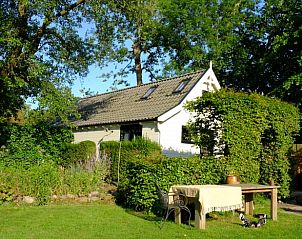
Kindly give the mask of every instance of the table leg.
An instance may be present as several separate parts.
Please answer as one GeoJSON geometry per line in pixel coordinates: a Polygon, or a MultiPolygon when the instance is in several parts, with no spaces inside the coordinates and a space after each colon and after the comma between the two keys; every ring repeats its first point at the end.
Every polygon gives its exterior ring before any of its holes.
{"type": "Polygon", "coordinates": [[[202,212],[202,208],[200,203],[197,199],[197,201],[195,201],[195,227],[199,229],[205,229],[206,225],[206,214],[203,214],[202,212]]]}
{"type": "Polygon", "coordinates": [[[272,189],[271,194],[271,216],[272,220],[277,220],[277,188],[273,188],[275,189],[272,189]]]}
{"type": "Polygon", "coordinates": [[[175,212],[175,223],[180,224],[181,224],[181,209],[180,208],[176,208],[174,214],[175,212]]]}
{"type": "Polygon", "coordinates": [[[244,204],[245,209],[245,213],[248,215],[253,215],[253,193],[248,193],[246,194],[245,195],[245,206],[244,204]]]}

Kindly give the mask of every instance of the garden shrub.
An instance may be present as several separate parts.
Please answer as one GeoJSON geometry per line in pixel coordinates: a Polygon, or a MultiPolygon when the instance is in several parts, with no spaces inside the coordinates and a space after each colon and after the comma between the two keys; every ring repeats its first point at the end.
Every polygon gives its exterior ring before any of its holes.
{"type": "Polygon", "coordinates": [[[6,145],[2,150],[2,154],[0,160],[5,162],[9,165],[17,163],[22,163],[25,168],[33,164],[44,161],[48,161],[54,158],[45,151],[39,144],[37,140],[34,135],[37,134],[36,129],[28,125],[25,126],[13,125],[9,127],[9,136],[7,140],[6,145]]]}
{"type": "Polygon", "coordinates": [[[299,131],[300,114],[298,109],[292,105],[288,103],[254,93],[249,94],[236,92],[229,90],[220,90],[219,92],[211,93],[207,93],[193,101],[187,103],[187,109],[195,113],[194,120],[191,121],[190,127],[192,135],[196,144],[202,148],[208,147],[207,143],[209,135],[205,135],[204,130],[210,127],[220,130],[220,133],[214,136],[221,139],[220,146],[224,146],[224,151],[226,167],[226,173],[235,172],[240,175],[242,182],[251,183],[262,183],[266,184],[273,183],[281,186],[280,193],[282,197],[288,196],[290,183],[288,157],[290,153],[294,139],[295,134],[299,131]]]}
{"type": "Polygon", "coordinates": [[[6,136],[1,142],[3,144],[0,151],[0,179],[1,185],[0,189],[1,195],[0,201],[2,202],[10,200],[12,193],[14,197],[23,196],[32,196],[36,198],[38,204],[46,204],[51,198],[51,194],[65,194],[70,193],[83,194],[87,194],[93,190],[97,190],[108,173],[107,165],[103,165],[95,160],[96,146],[94,142],[90,141],[85,141],[78,144],[71,144],[71,131],[67,128],[42,125],[5,125],[5,131],[2,127],[1,132],[6,132],[6,136]]]}
{"type": "Polygon", "coordinates": [[[75,144],[67,144],[64,151],[62,151],[61,156],[62,160],[58,163],[65,167],[70,165],[79,164],[77,163],[83,164],[87,164],[87,162],[95,160],[96,150],[96,146],[95,142],[87,140],[88,141],[83,141],[79,143],[75,144]]]}
{"type": "Polygon", "coordinates": [[[100,164],[96,165],[92,170],[88,170],[78,165],[66,168],[65,169],[60,167],[53,162],[43,162],[43,163],[32,165],[26,168],[21,164],[17,164],[8,167],[2,163],[0,166],[0,179],[1,183],[0,190],[9,190],[10,194],[6,193],[7,197],[1,201],[8,200],[12,193],[15,197],[20,196],[32,196],[36,198],[38,204],[47,204],[51,199],[51,195],[81,194],[86,195],[92,191],[99,190],[101,185],[102,185],[107,174],[107,169],[100,164]]]}
{"type": "Polygon", "coordinates": [[[59,176],[58,172],[57,165],[52,162],[41,162],[41,163],[33,165],[26,167],[21,163],[8,166],[8,167],[2,164],[0,167],[0,180],[6,187],[10,188],[13,193],[17,196],[32,196],[36,197],[39,204],[44,204],[48,202],[53,191],[59,181],[59,176]]]}
{"type": "Polygon", "coordinates": [[[118,190],[119,194],[118,201],[126,206],[139,210],[144,210],[148,211],[152,210],[157,211],[157,205],[158,199],[155,186],[156,182],[163,189],[168,191],[171,186],[175,184],[219,184],[224,182],[224,175],[222,165],[223,161],[218,158],[212,157],[205,157],[201,160],[199,157],[183,158],[170,158],[162,156],[156,160],[147,161],[143,158],[128,159],[125,169],[125,176],[118,186],[118,190]]]}
{"type": "Polygon", "coordinates": [[[159,157],[161,157],[161,147],[156,143],[148,139],[142,138],[137,138],[132,141],[120,141],[122,142],[110,141],[102,142],[100,145],[100,153],[101,159],[107,163],[110,167],[110,181],[117,182],[123,180],[125,176],[124,172],[126,172],[126,165],[128,160],[135,158],[140,158],[143,156],[147,160],[151,160],[149,161],[155,160],[159,157]]]}
{"type": "Polygon", "coordinates": [[[60,181],[58,185],[54,190],[55,193],[59,195],[64,195],[68,193],[78,195],[87,195],[93,191],[98,191],[103,184],[108,173],[108,171],[106,167],[100,163],[94,165],[93,169],[88,170],[79,165],[75,165],[71,167],[59,170],[60,177],[60,181]]]}
{"type": "Polygon", "coordinates": [[[117,202],[122,204],[128,207],[133,208],[137,210],[148,210],[152,208],[154,202],[157,198],[157,196],[154,192],[154,184],[156,181],[156,172],[157,168],[156,165],[151,162],[140,159],[129,159],[126,164],[126,172],[124,172],[124,176],[118,186],[118,191],[117,202]]]}
{"type": "Polygon", "coordinates": [[[0,205],[4,203],[5,202],[11,202],[13,199],[13,194],[14,194],[12,190],[8,187],[2,183],[0,185],[0,205]]]}
{"type": "Polygon", "coordinates": [[[33,125],[25,124],[23,125],[12,124],[8,125],[3,125],[0,132],[1,136],[2,150],[0,157],[0,161],[5,161],[9,164],[15,164],[13,163],[23,162],[24,166],[38,163],[42,161],[48,161],[61,162],[60,158],[62,153],[66,150],[66,145],[69,145],[73,138],[72,133],[69,128],[63,127],[55,126],[44,124],[46,125],[33,125]]]}

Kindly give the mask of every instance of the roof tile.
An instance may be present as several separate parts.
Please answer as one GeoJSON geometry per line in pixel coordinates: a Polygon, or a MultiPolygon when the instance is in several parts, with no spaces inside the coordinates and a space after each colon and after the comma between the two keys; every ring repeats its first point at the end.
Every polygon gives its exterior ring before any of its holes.
{"type": "Polygon", "coordinates": [[[176,77],[166,79],[151,83],[140,85],[142,86],[131,87],[115,91],[81,99],[78,104],[78,109],[81,115],[81,119],[74,122],[78,126],[96,125],[118,123],[146,120],[153,120],[179,104],[202,76],[204,72],[195,72],[176,77]],[[172,93],[182,81],[187,79],[191,79],[181,92],[177,93],[172,93]],[[146,99],[141,98],[147,91],[151,87],[156,85],[158,86],[154,92],[146,99]]]}

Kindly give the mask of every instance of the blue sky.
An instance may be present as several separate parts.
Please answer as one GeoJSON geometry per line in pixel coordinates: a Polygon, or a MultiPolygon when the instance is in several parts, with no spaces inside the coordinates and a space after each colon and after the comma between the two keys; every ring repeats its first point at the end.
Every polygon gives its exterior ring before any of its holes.
{"type": "MultiPolygon", "coordinates": [[[[109,66],[101,68],[93,65],[89,67],[89,73],[84,79],[80,79],[80,78],[75,79],[74,84],[72,87],[72,91],[75,96],[80,97],[84,97],[83,93],[81,93],[81,89],[85,89],[86,92],[88,90],[94,94],[98,94],[112,91],[113,79],[111,78],[104,82],[104,78],[99,77],[103,74],[112,71],[116,71],[116,72],[123,67],[125,67],[128,64],[124,62],[124,66],[123,65],[119,65],[117,69],[113,63],[109,64],[109,66]]],[[[126,79],[130,86],[127,86],[128,87],[137,85],[136,84],[136,75],[134,74],[130,74],[126,77],[125,81],[126,79]]],[[[149,81],[149,75],[144,72],[143,73],[143,83],[148,83],[149,81]]],[[[124,85],[120,85],[116,88],[121,89],[127,87],[124,85]]]]}
{"type": "MultiPolygon", "coordinates": [[[[100,77],[103,73],[104,74],[111,72],[111,71],[116,72],[124,68],[128,65],[128,62],[124,62],[123,64],[119,64],[117,65],[113,63],[110,64],[106,67],[100,67],[92,64],[89,68],[89,73],[84,79],[76,78],[72,87],[72,91],[75,96],[80,97],[85,97],[81,91],[83,89],[92,93],[93,95],[112,91],[113,81],[113,77],[104,82],[104,78],[100,77]]],[[[128,73],[130,74],[122,80],[125,80],[131,85],[126,87],[128,87],[136,85],[136,76],[133,72],[133,74],[128,73]]],[[[149,77],[149,73],[143,72],[143,83],[149,83],[150,81],[149,77]]],[[[121,89],[125,88],[125,85],[118,85],[116,88],[121,89]]],[[[162,65],[155,66],[158,70],[162,70],[162,65]]],[[[142,53],[142,60],[146,57],[142,53]]]]}
{"type": "MultiPolygon", "coordinates": [[[[107,67],[102,68],[93,65],[89,67],[89,73],[84,79],[80,79],[80,78],[75,79],[74,84],[72,87],[72,91],[75,96],[79,97],[83,97],[83,95],[80,90],[83,89],[88,90],[95,94],[99,93],[103,93],[109,91],[111,91],[110,87],[111,87],[113,83],[113,79],[110,79],[104,82],[102,77],[101,79],[100,77],[102,74],[110,72],[111,70],[115,71],[115,66],[112,64],[107,67]]],[[[134,86],[136,81],[135,76],[134,74],[127,76],[127,81],[129,82],[131,86],[134,86]]],[[[119,88],[124,88],[124,86],[120,86],[119,88]]]]}

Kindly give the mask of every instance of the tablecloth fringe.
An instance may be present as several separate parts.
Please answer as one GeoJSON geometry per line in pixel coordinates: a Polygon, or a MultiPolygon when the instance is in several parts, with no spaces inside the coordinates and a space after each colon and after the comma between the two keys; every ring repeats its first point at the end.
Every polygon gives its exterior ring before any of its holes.
{"type": "Polygon", "coordinates": [[[231,211],[237,209],[239,209],[243,207],[243,204],[237,204],[235,205],[229,206],[217,207],[213,207],[205,209],[205,213],[207,213],[215,211],[231,211]]]}

